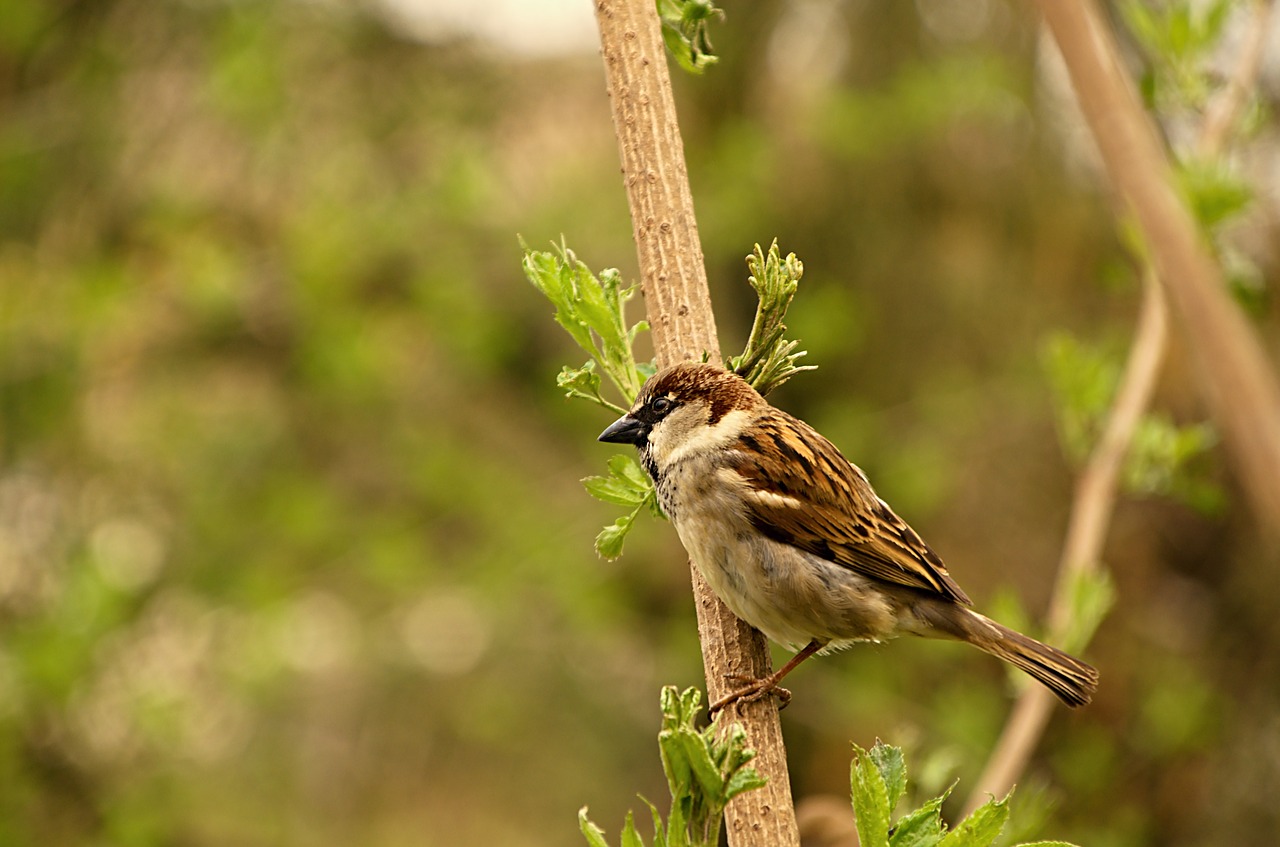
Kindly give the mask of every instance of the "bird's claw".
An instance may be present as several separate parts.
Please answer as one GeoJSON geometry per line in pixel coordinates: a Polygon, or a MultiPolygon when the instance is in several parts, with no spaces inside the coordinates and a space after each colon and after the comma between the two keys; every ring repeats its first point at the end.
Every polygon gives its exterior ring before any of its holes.
{"type": "Polygon", "coordinates": [[[738,674],[726,674],[724,678],[728,682],[741,686],[712,703],[708,710],[708,716],[714,718],[716,714],[731,705],[755,702],[771,694],[776,695],[779,699],[779,710],[785,708],[790,702],[792,695],[789,690],[778,685],[775,677],[756,678],[738,674]]]}

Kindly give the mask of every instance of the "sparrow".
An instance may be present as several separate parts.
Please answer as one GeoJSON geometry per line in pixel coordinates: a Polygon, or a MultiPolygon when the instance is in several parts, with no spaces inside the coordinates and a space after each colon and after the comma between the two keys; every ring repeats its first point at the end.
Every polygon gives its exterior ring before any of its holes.
{"type": "Polygon", "coordinates": [[[964,641],[1019,668],[1047,687],[1069,707],[1087,705],[1096,689],[1099,673],[1090,665],[979,614],[934,550],[875,493],[865,474],[811,426],[771,405],[740,376],[712,364],[685,362],[659,371],[645,383],[630,410],[602,432],[598,441],[635,445],[643,468],[653,481],[660,504],[690,556],[717,595],[734,614],[782,646],[797,652],[780,670],[760,679],[733,677],[742,686],[711,705],[712,714],[736,702],[749,702],[776,692],[785,706],[791,695],[778,683],[806,659],[864,642],[878,642],[903,634],[964,641]]]}

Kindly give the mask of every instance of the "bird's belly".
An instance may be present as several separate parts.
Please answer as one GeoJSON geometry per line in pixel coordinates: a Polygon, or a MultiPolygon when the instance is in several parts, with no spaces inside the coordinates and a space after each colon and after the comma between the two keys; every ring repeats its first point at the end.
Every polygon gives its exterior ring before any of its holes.
{"type": "Polygon", "coordinates": [[[681,521],[676,528],[687,551],[717,595],[738,617],[760,630],[773,641],[796,651],[816,639],[834,649],[856,642],[891,637],[897,628],[897,605],[867,579],[850,570],[764,536],[744,521],[741,525],[698,519],[681,521]]]}

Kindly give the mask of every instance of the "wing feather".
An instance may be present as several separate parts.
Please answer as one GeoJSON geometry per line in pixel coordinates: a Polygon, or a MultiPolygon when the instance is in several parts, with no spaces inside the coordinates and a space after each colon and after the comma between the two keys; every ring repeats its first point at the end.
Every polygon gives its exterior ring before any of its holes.
{"type": "Polygon", "coordinates": [[[939,556],[876,495],[862,471],[845,459],[834,445],[802,421],[772,407],[741,439],[733,454],[733,466],[749,485],[747,506],[752,524],[769,538],[794,546],[873,579],[935,593],[965,605],[972,603],[951,577],[939,556]]]}

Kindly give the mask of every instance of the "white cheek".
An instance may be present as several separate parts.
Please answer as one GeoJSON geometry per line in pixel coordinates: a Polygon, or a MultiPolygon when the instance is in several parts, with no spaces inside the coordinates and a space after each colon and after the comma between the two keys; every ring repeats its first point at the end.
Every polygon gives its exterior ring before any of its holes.
{"type": "Polygon", "coordinates": [[[742,410],[735,410],[726,414],[714,425],[709,426],[704,423],[684,420],[674,415],[654,428],[650,436],[655,455],[663,465],[668,466],[692,457],[709,453],[722,448],[736,441],[749,422],[749,413],[742,410]]]}

